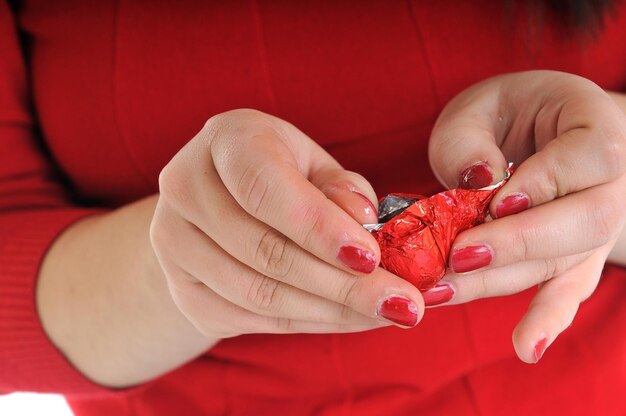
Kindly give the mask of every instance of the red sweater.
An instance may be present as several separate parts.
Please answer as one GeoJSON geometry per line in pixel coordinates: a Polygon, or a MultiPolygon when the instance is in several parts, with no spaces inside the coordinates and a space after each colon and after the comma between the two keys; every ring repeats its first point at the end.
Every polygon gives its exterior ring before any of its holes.
{"type": "Polygon", "coordinates": [[[451,97],[470,85],[494,74],[545,67],[580,74],[611,90],[626,91],[626,7],[621,7],[595,41],[562,34],[545,14],[541,28],[521,6],[505,12],[505,1],[385,1],[325,2],[229,1],[139,1],[29,0],[0,4],[0,393],[23,390],[64,393],[78,415],[313,414],[327,415],[458,414],[502,415],[555,414],[626,414],[626,272],[609,265],[595,294],[583,304],[573,325],[552,345],[538,366],[522,364],[515,356],[510,339],[512,329],[525,310],[533,292],[430,310],[416,329],[390,328],[348,335],[254,335],[225,340],[197,360],[140,388],[115,392],[94,385],[79,374],[52,345],[41,328],[34,303],[34,289],[40,260],[52,241],[65,227],[96,209],[117,207],[157,191],[158,171],[210,116],[236,107],[254,107],[290,121],[318,141],[346,167],[358,171],[371,181],[380,196],[392,191],[431,193],[439,188],[427,164],[426,145],[434,119],[451,97]]]}

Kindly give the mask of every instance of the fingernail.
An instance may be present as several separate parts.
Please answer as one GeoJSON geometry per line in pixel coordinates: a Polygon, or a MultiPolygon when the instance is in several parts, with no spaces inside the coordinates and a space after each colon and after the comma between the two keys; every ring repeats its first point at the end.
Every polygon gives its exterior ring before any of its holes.
{"type": "Polygon", "coordinates": [[[518,213],[525,210],[529,207],[530,203],[528,196],[524,193],[519,192],[513,193],[504,198],[496,207],[496,217],[499,218],[518,213]]]}
{"type": "Polygon", "coordinates": [[[407,327],[414,327],[418,321],[418,310],[416,305],[410,300],[403,297],[393,296],[384,300],[380,305],[377,312],[379,316],[397,324],[407,327]]]}
{"type": "Polygon", "coordinates": [[[452,299],[454,291],[450,284],[440,284],[422,293],[423,298],[425,306],[433,306],[445,303],[452,299]]]}
{"type": "Polygon", "coordinates": [[[353,191],[353,192],[367,202],[368,206],[368,207],[365,212],[367,215],[372,214],[373,214],[377,217],[378,215],[377,210],[375,206],[368,197],[365,196],[365,195],[355,191],[353,191]]]}
{"type": "Polygon", "coordinates": [[[373,272],[376,267],[376,260],[375,256],[371,251],[353,246],[349,245],[345,245],[340,248],[337,258],[348,267],[358,272],[369,273],[373,272]]]}
{"type": "Polygon", "coordinates": [[[493,255],[491,249],[485,245],[479,245],[475,246],[468,246],[460,248],[454,250],[451,257],[451,266],[454,272],[460,273],[472,271],[489,265],[493,259],[493,255]]]}
{"type": "Polygon", "coordinates": [[[547,338],[542,338],[541,340],[536,343],[534,349],[534,353],[535,363],[537,363],[542,357],[546,349],[547,345],[547,338]]]}
{"type": "Polygon", "coordinates": [[[463,189],[477,189],[489,186],[493,182],[494,176],[493,171],[487,162],[479,162],[464,170],[461,174],[459,182],[459,187],[463,189]]]}

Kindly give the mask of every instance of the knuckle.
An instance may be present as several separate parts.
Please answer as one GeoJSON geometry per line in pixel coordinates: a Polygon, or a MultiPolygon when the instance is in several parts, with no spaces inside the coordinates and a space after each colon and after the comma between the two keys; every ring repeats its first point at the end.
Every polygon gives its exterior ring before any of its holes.
{"type": "Polygon", "coordinates": [[[204,126],[207,130],[220,129],[227,127],[233,127],[237,125],[242,126],[253,123],[259,123],[268,124],[271,120],[271,116],[258,110],[247,108],[239,108],[219,113],[213,116],[206,121],[204,126]]]}
{"type": "Polygon", "coordinates": [[[211,140],[215,138],[235,139],[237,137],[245,138],[251,135],[249,134],[259,128],[272,127],[272,117],[265,113],[254,109],[244,108],[235,109],[214,115],[205,122],[203,129],[204,134],[211,140]],[[227,131],[231,134],[220,134],[227,131]]]}
{"type": "Polygon", "coordinates": [[[546,202],[565,195],[568,193],[568,185],[566,180],[566,176],[563,171],[563,164],[558,162],[560,156],[558,151],[560,146],[558,144],[560,139],[557,138],[547,144],[543,150],[533,155],[534,161],[540,168],[543,175],[537,175],[534,190],[533,200],[537,202],[546,202]]]}
{"type": "Polygon", "coordinates": [[[177,308],[187,316],[188,304],[188,292],[189,282],[187,279],[181,278],[175,273],[169,273],[165,276],[168,278],[168,288],[169,294],[177,308]]]}
{"type": "Polygon", "coordinates": [[[259,273],[257,273],[252,280],[252,282],[247,290],[246,297],[246,301],[256,309],[262,311],[267,311],[279,309],[279,290],[280,282],[259,273]]]}
{"type": "Polygon", "coordinates": [[[241,118],[237,115],[236,110],[215,115],[208,119],[205,123],[198,136],[202,139],[196,143],[196,152],[206,152],[212,154],[212,159],[217,159],[220,152],[215,149],[230,149],[233,137],[237,136],[242,124],[241,118]]]}
{"type": "Polygon", "coordinates": [[[340,306],[341,310],[340,311],[340,316],[341,322],[351,322],[353,319],[355,315],[355,310],[351,307],[345,304],[340,306]]]}
{"type": "Polygon", "coordinates": [[[277,332],[283,333],[287,333],[292,332],[293,326],[294,328],[294,323],[293,319],[281,317],[272,318],[274,319],[274,325],[272,325],[276,328],[277,332]]]}
{"type": "Polygon", "coordinates": [[[266,135],[271,136],[274,131],[272,117],[259,111],[250,109],[236,109],[215,115],[206,121],[201,133],[207,143],[211,144],[210,148],[221,156],[216,158],[222,163],[216,163],[226,169],[233,160],[241,146],[245,146],[250,140],[266,135]]]}
{"type": "Polygon", "coordinates": [[[341,304],[346,305],[350,307],[355,304],[356,299],[358,299],[359,280],[356,278],[351,278],[349,277],[344,280],[339,289],[337,293],[337,301],[341,304]]]}
{"type": "Polygon", "coordinates": [[[532,246],[533,234],[531,227],[516,227],[515,231],[512,231],[505,235],[511,236],[511,242],[510,247],[513,247],[514,259],[516,261],[521,261],[528,260],[532,252],[532,246]]]}
{"type": "Polygon", "coordinates": [[[323,232],[326,216],[322,207],[316,204],[312,203],[303,206],[298,212],[297,218],[299,223],[303,225],[302,232],[303,234],[302,239],[304,247],[310,247],[316,236],[323,232]]]}
{"type": "Polygon", "coordinates": [[[279,279],[285,278],[290,273],[293,263],[293,253],[288,246],[288,238],[281,233],[271,228],[269,228],[262,236],[258,243],[255,255],[255,261],[262,269],[266,273],[279,279]]]}
{"type": "Polygon", "coordinates": [[[540,266],[540,270],[538,274],[541,283],[545,282],[549,280],[557,274],[559,270],[559,265],[557,259],[551,258],[546,258],[548,259],[543,259],[539,261],[540,266]]]}
{"type": "Polygon", "coordinates": [[[480,273],[477,280],[478,284],[474,294],[474,297],[478,298],[482,298],[487,297],[491,294],[492,287],[492,280],[489,273],[480,273]]]}
{"type": "Polygon", "coordinates": [[[613,238],[620,230],[624,215],[622,206],[621,195],[615,192],[603,192],[602,194],[591,198],[591,202],[584,211],[579,213],[580,222],[589,233],[589,244],[595,248],[604,244],[613,238]]]}
{"type": "Polygon", "coordinates": [[[227,119],[237,119],[235,120],[244,119],[263,119],[269,116],[268,115],[258,110],[249,108],[238,108],[221,113],[215,117],[219,117],[227,119]]]}
{"type": "Polygon", "coordinates": [[[592,230],[593,239],[592,243],[595,248],[606,243],[618,232],[621,221],[622,214],[623,215],[619,206],[609,195],[601,199],[597,199],[589,211],[583,217],[589,222],[588,229],[592,230]]]}
{"type": "Polygon", "coordinates": [[[192,198],[188,181],[186,181],[184,177],[177,169],[175,164],[170,163],[160,172],[158,180],[159,188],[159,196],[165,201],[175,207],[185,206],[192,198]]]}
{"type": "Polygon", "coordinates": [[[168,237],[167,237],[165,232],[164,232],[160,217],[156,211],[150,224],[149,231],[149,236],[152,246],[159,245],[163,242],[166,242],[168,237]]]}
{"type": "Polygon", "coordinates": [[[237,194],[241,196],[243,208],[256,218],[269,203],[269,199],[271,195],[271,170],[269,165],[250,164],[241,173],[237,187],[237,194]]]}
{"type": "Polygon", "coordinates": [[[215,133],[220,131],[229,124],[230,116],[230,112],[226,112],[215,115],[209,118],[205,123],[203,127],[203,133],[208,137],[218,137],[219,135],[215,133]]]}
{"type": "Polygon", "coordinates": [[[202,335],[214,337],[220,331],[211,319],[201,319],[202,314],[199,312],[203,306],[197,302],[195,294],[200,290],[200,284],[195,282],[191,282],[185,277],[174,274],[168,284],[170,295],[175,305],[185,317],[202,335]]]}
{"type": "Polygon", "coordinates": [[[165,228],[157,221],[153,221],[150,226],[149,232],[149,236],[151,245],[156,251],[160,251],[161,248],[165,248],[169,247],[171,237],[165,228]]]}
{"type": "Polygon", "coordinates": [[[246,324],[245,333],[258,334],[262,333],[265,334],[277,334],[294,332],[297,323],[292,319],[288,318],[273,316],[256,315],[251,321],[246,324]]]}
{"type": "Polygon", "coordinates": [[[155,254],[159,254],[162,250],[166,251],[173,246],[175,236],[168,224],[163,218],[162,208],[161,210],[159,206],[156,210],[149,228],[149,237],[151,245],[155,250],[155,254]]]}

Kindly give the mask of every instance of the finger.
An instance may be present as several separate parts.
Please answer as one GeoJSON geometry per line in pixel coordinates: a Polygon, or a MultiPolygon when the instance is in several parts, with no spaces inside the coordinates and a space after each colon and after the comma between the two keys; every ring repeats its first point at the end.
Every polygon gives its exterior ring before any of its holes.
{"type": "Polygon", "coordinates": [[[485,81],[465,91],[451,101],[440,116],[433,131],[428,149],[432,168],[446,186],[477,187],[488,185],[492,176],[499,177],[505,166],[502,152],[509,160],[518,164],[539,150],[537,154],[524,163],[527,167],[522,167],[492,203],[492,217],[503,216],[553,199],[558,196],[614,179],[624,172],[626,156],[626,122],[623,115],[608,95],[592,82],[577,76],[550,71],[530,71],[525,73],[500,76],[485,81]],[[508,196],[513,196],[500,210],[499,216],[496,207],[508,196]]]}
{"type": "Polygon", "coordinates": [[[451,251],[450,265],[454,272],[469,272],[485,267],[498,267],[523,261],[565,257],[597,248],[605,244],[615,236],[623,224],[621,196],[614,183],[589,188],[587,191],[570,195],[521,213],[489,222],[465,231],[458,236],[451,251]]]}
{"type": "Polygon", "coordinates": [[[470,274],[449,273],[439,282],[438,286],[451,285],[454,295],[445,305],[466,303],[478,299],[501,296],[507,296],[520,292],[549,280],[555,276],[558,276],[589,257],[591,252],[560,258],[554,258],[516,263],[504,267],[492,268],[470,274]]]}
{"type": "Polygon", "coordinates": [[[238,262],[195,226],[180,218],[169,220],[171,226],[178,231],[168,240],[171,247],[171,257],[176,259],[176,264],[196,279],[203,283],[220,296],[237,305],[257,314],[300,321],[323,322],[336,324],[371,325],[374,318],[364,316],[348,306],[314,295],[262,274],[238,262]]]}
{"type": "Polygon", "coordinates": [[[376,268],[380,255],[378,246],[372,236],[343,210],[330,200],[306,178],[323,169],[340,169],[338,163],[305,135],[286,122],[271,118],[271,122],[279,125],[261,130],[258,122],[246,127],[239,127],[234,131],[223,133],[211,143],[213,159],[217,173],[230,193],[244,210],[286,236],[304,249],[329,263],[347,270],[365,273],[370,273],[376,268]]]}
{"type": "MultiPolygon", "coordinates": [[[[239,207],[223,187],[221,193],[216,189],[211,196],[223,201],[220,213],[210,211],[192,221],[226,252],[261,275],[282,283],[336,303],[342,314],[352,316],[344,306],[370,318],[387,319],[403,327],[416,325],[423,314],[423,303],[420,293],[413,285],[382,269],[378,269],[369,276],[357,276],[339,269],[318,259],[269,226],[253,218],[239,207]],[[389,311],[389,299],[405,299],[408,303],[396,300],[405,306],[405,316],[399,316],[389,311]]],[[[152,237],[162,240],[162,245],[170,247],[189,247],[179,232],[152,237]]],[[[201,275],[214,268],[208,263],[202,266],[197,266],[201,275]]],[[[178,220],[169,217],[163,220],[170,223],[178,220]]],[[[168,229],[173,230],[182,229],[182,224],[168,229]]],[[[163,202],[161,210],[167,209],[167,205],[163,202]]],[[[291,302],[293,309],[297,307],[297,302],[291,302]]],[[[200,252],[196,257],[207,256],[200,252]]],[[[222,261],[217,258],[215,265],[222,261]]],[[[275,297],[272,305],[279,299],[275,297]]],[[[186,253],[178,253],[181,257],[186,253]]],[[[253,283],[258,285],[258,280],[253,283]]]]}
{"type": "Polygon", "coordinates": [[[341,333],[358,332],[375,329],[386,325],[382,321],[373,321],[369,324],[345,324],[301,321],[286,318],[265,316],[256,314],[238,306],[221,297],[202,283],[197,281],[180,269],[170,281],[170,291],[175,302],[179,308],[196,328],[204,335],[223,339],[243,334],[262,333],[284,334],[291,333],[341,333]]]}
{"type": "Polygon", "coordinates": [[[508,182],[496,196],[490,206],[492,218],[497,218],[513,214],[532,206],[537,206],[562,196],[614,180],[622,175],[626,169],[626,123],[619,109],[607,94],[589,81],[581,81],[577,78],[575,83],[570,81],[573,92],[564,97],[557,95],[550,98],[538,112],[535,129],[537,152],[521,164],[508,182]],[[557,109],[550,109],[553,100],[565,103],[557,109]]]}
{"type": "Polygon", "coordinates": [[[542,356],[545,350],[572,322],[577,312],[580,303],[590,296],[597,286],[604,264],[606,254],[601,251],[597,251],[583,262],[544,284],[539,290],[533,299],[528,310],[513,332],[513,343],[517,354],[522,361],[529,363],[537,363],[542,356]]]}
{"type": "Polygon", "coordinates": [[[157,252],[160,265],[166,277],[169,291],[175,304],[181,312],[200,333],[206,336],[220,339],[233,337],[248,332],[248,328],[260,324],[265,318],[244,309],[223,298],[200,282],[173,262],[171,257],[165,251],[166,246],[161,245],[161,236],[157,235],[153,244],[157,252]]]}
{"type": "Polygon", "coordinates": [[[492,79],[468,89],[449,103],[439,117],[432,131],[429,146],[429,160],[433,171],[441,183],[450,188],[459,187],[469,189],[481,188],[501,180],[507,167],[507,163],[499,147],[499,140],[506,132],[508,120],[503,120],[500,112],[498,87],[486,88],[485,84],[498,86],[498,81],[492,79]]]}
{"type": "Polygon", "coordinates": [[[326,197],[336,204],[346,212],[360,224],[370,224],[378,222],[377,211],[377,200],[375,192],[367,180],[360,175],[354,172],[348,171],[342,168],[328,168],[318,170],[309,177],[310,182],[324,193],[326,197]]]}

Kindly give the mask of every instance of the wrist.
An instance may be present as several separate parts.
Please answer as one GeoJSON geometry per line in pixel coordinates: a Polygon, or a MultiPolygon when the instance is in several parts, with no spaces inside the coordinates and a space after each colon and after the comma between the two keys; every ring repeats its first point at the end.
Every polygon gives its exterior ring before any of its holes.
{"type": "Polygon", "coordinates": [[[169,292],[167,282],[151,246],[149,231],[158,196],[152,196],[104,215],[86,218],[74,224],[58,237],[49,250],[41,267],[37,289],[37,303],[41,321],[47,334],[54,344],[83,375],[101,385],[119,388],[139,384],[174,369],[196,357],[217,342],[201,335],[176,306],[169,292]]]}

